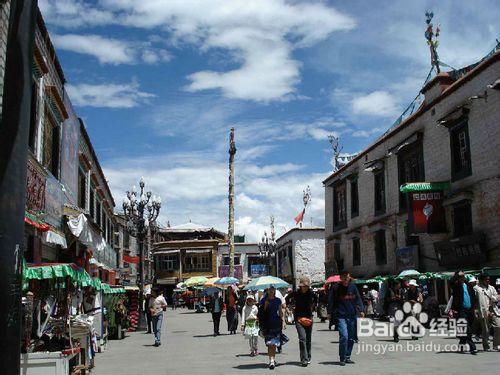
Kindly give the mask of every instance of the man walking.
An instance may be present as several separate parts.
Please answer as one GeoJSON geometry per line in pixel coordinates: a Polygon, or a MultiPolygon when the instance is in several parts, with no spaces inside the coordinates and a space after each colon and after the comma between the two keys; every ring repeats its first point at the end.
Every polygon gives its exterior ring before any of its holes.
{"type": "Polygon", "coordinates": [[[494,350],[500,350],[500,309],[497,305],[500,299],[495,288],[490,285],[490,278],[485,274],[481,274],[479,277],[479,285],[475,286],[474,289],[476,293],[477,303],[476,309],[479,323],[482,333],[483,350],[490,351],[489,338],[490,327],[493,327],[493,346],[494,350]]]}
{"type": "Polygon", "coordinates": [[[329,299],[328,310],[330,315],[336,315],[338,318],[339,340],[339,347],[340,365],[345,367],[345,364],[355,364],[351,359],[351,355],[356,337],[356,323],[357,315],[364,316],[364,309],[361,297],[357,288],[351,281],[350,273],[347,271],[340,272],[340,283],[332,287],[329,294],[329,299]]]}
{"type": "Polygon", "coordinates": [[[155,342],[154,346],[158,348],[161,344],[161,331],[163,319],[163,313],[167,307],[167,303],[163,295],[162,291],[152,290],[152,298],[154,298],[153,306],[150,310],[152,318],[153,326],[153,331],[155,338],[155,342]]]}
{"type": "Polygon", "coordinates": [[[454,276],[453,279],[452,295],[453,297],[451,310],[454,318],[457,319],[457,328],[461,321],[466,321],[466,332],[461,334],[459,343],[461,346],[461,351],[463,351],[463,346],[467,344],[469,345],[470,354],[477,354],[476,346],[472,339],[472,328],[474,320],[475,298],[475,292],[472,287],[465,282],[465,275],[463,271],[457,271],[454,276]]]}
{"type": "Polygon", "coordinates": [[[212,316],[214,331],[213,335],[215,336],[213,337],[220,335],[219,330],[221,316],[223,308],[223,301],[222,296],[219,295],[219,292],[215,292],[210,303],[210,311],[212,312],[212,316]]]}

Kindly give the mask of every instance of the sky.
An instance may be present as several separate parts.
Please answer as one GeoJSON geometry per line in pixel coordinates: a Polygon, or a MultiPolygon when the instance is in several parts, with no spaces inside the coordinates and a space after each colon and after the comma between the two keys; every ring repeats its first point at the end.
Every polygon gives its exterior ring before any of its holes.
{"type": "Polygon", "coordinates": [[[230,127],[234,127],[237,151],[235,162],[235,233],[246,235],[248,241],[257,241],[269,226],[270,215],[274,216],[277,236],[295,226],[294,218],[302,209],[302,191],[310,185],[311,201],[307,207],[304,225],[324,226],[324,190],[322,182],[332,171],[332,152],[328,139],[329,133],[338,136],[345,153],[359,152],[389,128],[418,93],[430,69],[430,55],[424,36],[426,10],[433,9],[434,21],[441,29],[439,52],[440,60],[456,68],[475,62],[488,53],[500,36],[500,3],[495,0],[384,1],[214,0],[38,0],[67,80],[66,88],[78,114],[85,123],[119,210],[125,192],[143,176],[149,190],[163,198],[160,224],[179,225],[190,221],[227,232],[228,202],[228,136],[230,127]]]}

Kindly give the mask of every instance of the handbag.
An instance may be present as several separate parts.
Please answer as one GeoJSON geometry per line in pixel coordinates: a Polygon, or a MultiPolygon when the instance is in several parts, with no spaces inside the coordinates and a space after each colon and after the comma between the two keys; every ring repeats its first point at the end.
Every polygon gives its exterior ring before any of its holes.
{"type": "Polygon", "coordinates": [[[298,319],[299,324],[300,324],[305,327],[309,327],[311,326],[313,322],[312,319],[306,317],[302,317],[298,319]]]}

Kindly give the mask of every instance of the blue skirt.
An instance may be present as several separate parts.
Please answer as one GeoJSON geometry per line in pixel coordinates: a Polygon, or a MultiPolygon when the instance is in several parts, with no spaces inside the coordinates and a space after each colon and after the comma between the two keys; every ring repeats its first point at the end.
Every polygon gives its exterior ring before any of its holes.
{"type": "Polygon", "coordinates": [[[275,346],[280,347],[281,345],[281,337],[282,329],[280,328],[270,328],[272,329],[267,329],[264,334],[265,342],[266,346],[275,346]]]}

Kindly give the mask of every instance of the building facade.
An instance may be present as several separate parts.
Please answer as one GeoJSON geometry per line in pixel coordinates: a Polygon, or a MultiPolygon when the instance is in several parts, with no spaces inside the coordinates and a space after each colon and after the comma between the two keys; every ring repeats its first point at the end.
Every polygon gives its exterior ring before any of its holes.
{"type": "Polygon", "coordinates": [[[225,234],[218,231],[213,228],[194,224],[188,223],[180,226],[163,228],[158,231],[157,235],[160,241],[153,244],[152,249],[152,254],[154,262],[154,284],[161,285],[166,291],[168,296],[173,290],[176,284],[194,276],[216,277],[218,273],[217,266],[217,252],[219,243],[224,242],[226,238],[225,234]]]}
{"type": "Polygon", "coordinates": [[[303,228],[297,227],[291,229],[279,237],[276,241],[277,245],[276,259],[276,264],[277,276],[292,284],[294,287],[298,285],[299,278],[304,276],[309,277],[312,282],[325,282],[325,230],[321,227],[317,227],[303,228]]]}
{"type": "Polygon", "coordinates": [[[498,80],[500,76],[500,52],[497,51],[478,63],[458,71],[439,74],[423,87],[424,101],[415,113],[397,126],[391,129],[347,164],[324,181],[325,191],[326,260],[327,274],[336,268],[350,270],[356,278],[398,273],[405,269],[417,269],[421,271],[431,271],[480,268],[489,265],[498,265],[500,260],[500,159],[500,93],[498,80]]]}
{"type": "MultiPolygon", "coordinates": [[[[245,283],[254,278],[270,274],[269,273],[269,265],[268,260],[260,256],[259,248],[257,243],[235,243],[235,256],[234,260],[235,268],[235,272],[234,277],[245,283]]],[[[219,245],[217,259],[218,277],[224,277],[229,276],[229,247],[227,243],[219,245]]]]}

